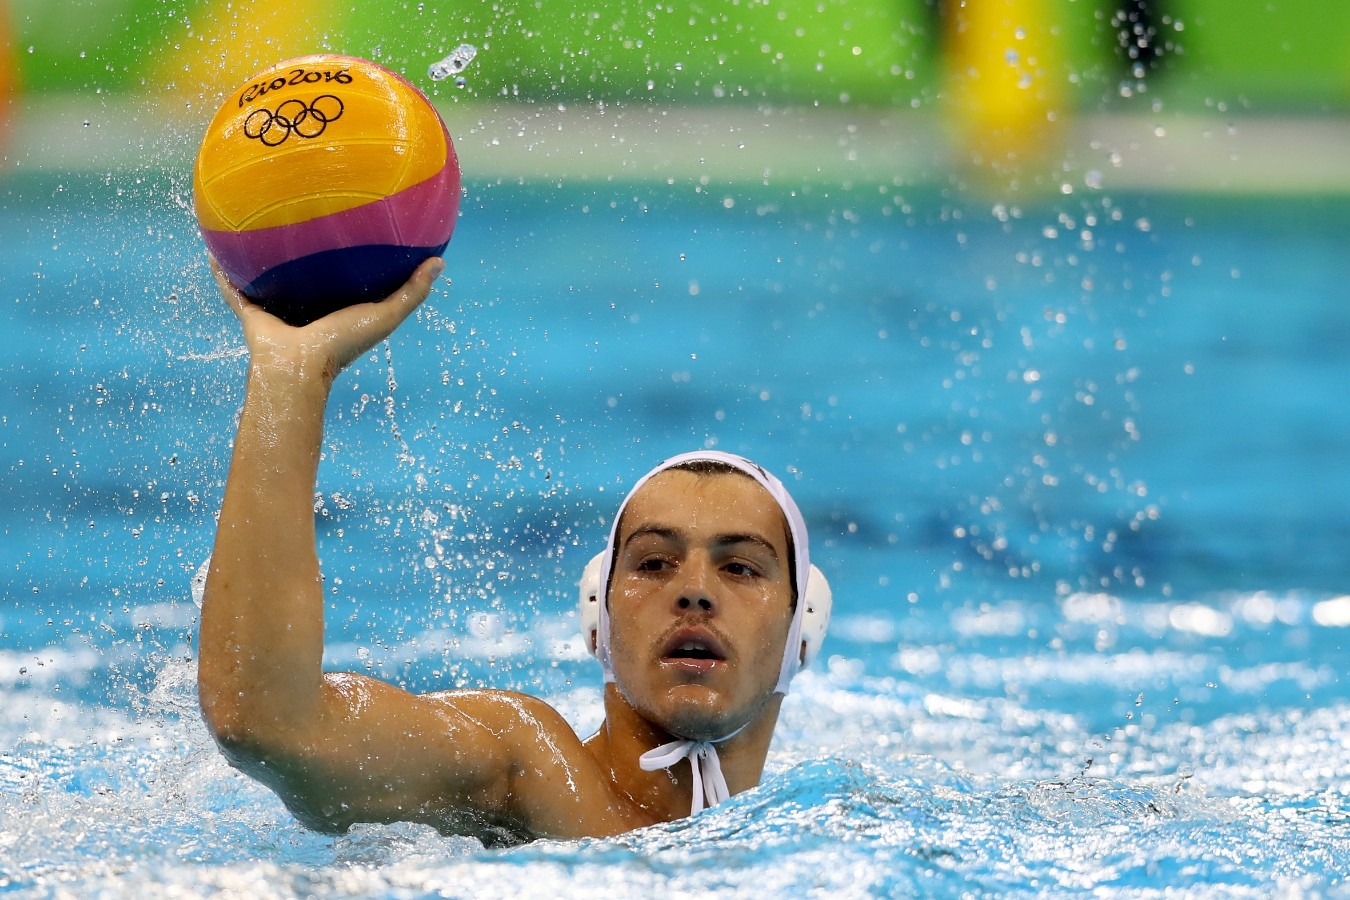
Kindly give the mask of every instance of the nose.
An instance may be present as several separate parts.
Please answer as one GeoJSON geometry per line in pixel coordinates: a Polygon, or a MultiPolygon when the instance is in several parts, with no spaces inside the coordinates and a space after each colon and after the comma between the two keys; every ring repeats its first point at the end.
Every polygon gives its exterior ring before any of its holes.
{"type": "Polygon", "coordinates": [[[716,610],[716,604],[708,583],[710,566],[707,562],[696,559],[688,559],[683,567],[682,578],[676,598],[675,605],[680,612],[696,611],[702,613],[710,613],[716,610]]]}
{"type": "Polygon", "coordinates": [[[714,607],[711,598],[701,594],[695,598],[687,595],[681,595],[677,601],[677,606],[682,610],[687,610],[695,608],[703,612],[711,612],[714,607]]]}

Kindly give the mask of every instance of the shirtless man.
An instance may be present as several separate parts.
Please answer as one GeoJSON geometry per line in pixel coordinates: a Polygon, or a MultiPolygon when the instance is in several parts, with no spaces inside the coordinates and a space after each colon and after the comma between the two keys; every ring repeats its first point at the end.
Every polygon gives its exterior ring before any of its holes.
{"type": "Polygon", "coordinates": [[[582,599],[586,630],[605,670],[604,720],[597,733],[583,741],[555,710],[538,698],[497,690],[458,690],[416,695],[363,675],[322,672],[324,599],[317,556],[313,502],[326,402],[334,380],[347,365],[387,336],[424,300],[444,265],[435,258],[422,265],[402,289],[381,302],[342,309],[304,328],[291,328],[246,300],[212,263],[220,289],[241,322],[250,354],[245,397],[204,597],[199,665],[199,695],[204,719],[229,762],[274,790],[304,825],[340,832],[356,822],[415,821],[496,844],[546,837],[606,836],[681,817],[759,783],[787,683],[818,644],[828,612],[828,587],[809,563],[806,530],[795,505],[777,480],[744,459],[716,453],[689,454],[652,471],[621,506],[606,550],[590,565],[582,599]]]}

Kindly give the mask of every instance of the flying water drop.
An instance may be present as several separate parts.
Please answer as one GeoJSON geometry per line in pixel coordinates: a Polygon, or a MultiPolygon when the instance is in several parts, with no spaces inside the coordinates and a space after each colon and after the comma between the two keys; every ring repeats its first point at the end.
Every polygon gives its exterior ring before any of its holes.
{"type": "Polygon", "coordinates": [[[466,43],[458,46],[447,56],[429,67],[428,74],[433,81],[440,81],[458,74],[465,70],[475,57],[477,53],[476,47],[466,43]]]}
{"type": "Polygon", "coordinates": [[[206,581],[209,573],[211,559],[209,555],[206,560],[200,565],[190,581],[190,592],[192,600],[198,608],[202,608],[206,581]]]}

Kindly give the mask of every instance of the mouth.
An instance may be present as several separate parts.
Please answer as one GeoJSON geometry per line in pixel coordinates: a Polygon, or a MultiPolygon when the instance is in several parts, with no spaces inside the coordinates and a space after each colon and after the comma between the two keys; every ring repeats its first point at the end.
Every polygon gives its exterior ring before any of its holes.
{"type": "Polygon", "coordinates": [[[673,649],[666,658],[675,659],[716,660],[721,658],[714,653],[700,642],[694,641],[688,641],[673,649]]]}
{"type": "Polygon", "coordinates": [[[708,671],[726,660],[726,654],[720,642],[713,636],[700,630],[684,629],[672,636],[664,646],[661,659],[665,663],[696,671],[708,671]]]}

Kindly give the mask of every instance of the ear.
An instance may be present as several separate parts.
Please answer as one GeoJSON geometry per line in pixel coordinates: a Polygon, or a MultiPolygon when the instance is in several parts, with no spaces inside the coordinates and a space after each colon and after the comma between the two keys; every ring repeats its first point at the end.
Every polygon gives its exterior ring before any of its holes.
{"type": "Polygon", "coordinates": [[[824,574],[813,564],[810,568],[804,599],[805,607],[802,620],[801,633],[803,648],[801,656],[803,667],[810,664],[819,652],[828,627],[833,601],[832,592],[824,574]]]}
{"type": "Polygon", "coordinates": [[[600,570],[604,552],[591,559],[584,570],[579,583],[579,609],[580,629],[588,649],[593,656],[597,654],[598,646],[598,629],[600,621],[600,608],[598,597],[600,590],[600,570]]]}

